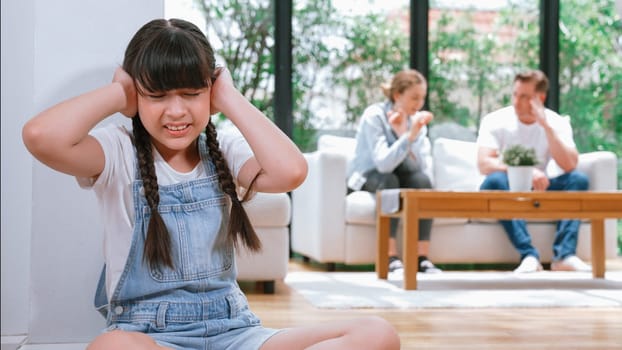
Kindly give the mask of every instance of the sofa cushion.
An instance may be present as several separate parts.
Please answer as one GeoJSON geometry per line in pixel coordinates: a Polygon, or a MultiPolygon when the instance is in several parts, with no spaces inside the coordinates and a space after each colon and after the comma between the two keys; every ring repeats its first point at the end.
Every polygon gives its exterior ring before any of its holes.
{"type": "Polygon", "coordinates": [[[345,220],[347,224],[354,224],[375,225],[376,219],[376,202],[375,195],[366,191],[355,191],[346,196],[345,211],[345,220]]]}
{"type": "Polygon", "coordinates": [[[252,224],[254,228],[263,227],[281,227],[289,225],[291,216],[291,204],[289,196],[284,193],[257,193],[248,201],[243,204],[252,224]]]}
{"type": "Polygon", "coordinates": [[[435,189],[443,190],[466,191],[477,191],[484,178],[479,172],[477,165],[477,146],[475,142],[471,142],[444,138],[437,138],[434,143],[432,152],[433,156],[434,185],[435,189]]]}

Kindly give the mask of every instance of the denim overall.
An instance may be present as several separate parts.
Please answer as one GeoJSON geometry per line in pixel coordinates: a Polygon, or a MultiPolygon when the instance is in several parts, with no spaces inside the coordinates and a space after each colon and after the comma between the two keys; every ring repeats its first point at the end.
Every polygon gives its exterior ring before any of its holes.
{"type": "Polygon", "coordinates": [[[259,319],[250,311],[247,300],[237,285],[233,243],[227,239],[228,198],[220,189],[215,167],[207,155],[205,135],[201,135],[198,141],[202,164],[206,167],[207,177],[186,182],[159,187],[160,200],[159,211],[169,231],[174,268],[164,267],[150,267],[142,258],[148,224],[151,212],[146,200],[138,168],[132,185],[135,214],[134,228],[131,246],[124,270],[109,302],[105,291],[105,275],[103,271],[95,298],[95,306],[107,319],[108,330],[118,329],[146,333],[155,339],[158,344],[178,349],[258,349],[276,330],[261,327],[259,319]]]}

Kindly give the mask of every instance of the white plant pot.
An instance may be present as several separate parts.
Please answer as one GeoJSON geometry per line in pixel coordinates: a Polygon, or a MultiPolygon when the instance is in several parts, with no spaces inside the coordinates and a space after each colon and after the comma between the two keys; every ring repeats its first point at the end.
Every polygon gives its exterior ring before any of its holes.
{"type": "Polygon", "coordinates": [[[532,186],[533,166],[508,166],[507,173],[508,174],[509,186],[510,191],[521,192],[527,192],[532,190],[532,186]]]}

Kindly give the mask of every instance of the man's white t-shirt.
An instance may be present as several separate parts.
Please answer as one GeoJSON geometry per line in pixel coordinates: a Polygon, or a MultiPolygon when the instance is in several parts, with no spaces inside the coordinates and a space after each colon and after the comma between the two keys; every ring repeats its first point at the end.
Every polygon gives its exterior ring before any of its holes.
{"type": "MultiPolygon", "coordinates": [[[[529,124],[525,124],[521,122],[516,114],[513,106],[509,106],[491,113],[483,117],[480,126],[477,141],[478,146],[491,148],[497,150],[500,156],[505,149],[513,145],[520,144],[529,147],[533,147],[536,153],[538,160],[538,168],[543,171],[547,168],[548,163],[552,159],[544,128],[536,122],[529,124]]],[[[570,123],[569,118],[561,116],[549,109],[545,109],[545,114],[547,121],[560,139],[566,146],[575,147],[572,130],[570,123]]]]}
{"type": "MultiPolygon", "coordinates": [[[[96,194],[104,227],[104,257],[106,264],[106,291],[109,298],[111,297],[125,266],[131,244],[134,225],[134,204],[132,192],[132,184],[135,178],[136,161],[134,148],[131,138],[132,132],[122,125],[114,125],[95,129],[91,133],[102,146],[105,156],[105,165],[103,171],[96,180],[88,178],[77,178],[81,188],[92,188],[96,194]]],[[[230,168],[232,176],[236,179],[241,168],[247,160],[253,156],[251,148],[237,129],[231,127],[224,130],[219,130],[218,137],[220,148],[230,168]]],[[[159,185],[168,185],[200,178],[207,176],[204,164],[200,162],[193,170],[187,173],[178,172],[169,166],[154,147],[153,152],[155,164],[155,169],[159,185]]]]}

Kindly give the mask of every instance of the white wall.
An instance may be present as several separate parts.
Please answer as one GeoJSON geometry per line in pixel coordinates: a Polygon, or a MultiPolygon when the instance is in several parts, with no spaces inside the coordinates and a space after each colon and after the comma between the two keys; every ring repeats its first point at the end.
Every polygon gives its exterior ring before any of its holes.
{"type": "Polygon", "coordinates": [[[21,141],[21,124],[33,111],[34,18],[34,0],[1,1],[1,114],[0,118],[1,144],[1,280],[1,319],[2,335],[26,333],[28,312],[28,295],[30,258],[31,204],[32,161],[21,141]]]}
{"type": "Polygon", "coordinates": [[[73,178],[53,171],[34,160],[25,149],[21,140],[21,126],[35,113],[61,100],[109,82],[115,67],[121,63],[125,46],[136,30],[150,19],[164,16],[163,0],[108,1],[90,0],[3,0],[1,4],[2,24],[2,108],[1,123],[2,197],[1,220],[2,278],[1,335],[30,334],[30,342],[56,342],[87,341],[100,330],[105,322],[92,308],[92,298],[102,261],[101,226],[93,193],[79,189],[73,178]],[[89,266],[75,273],[74,266],[89,266]]]}

